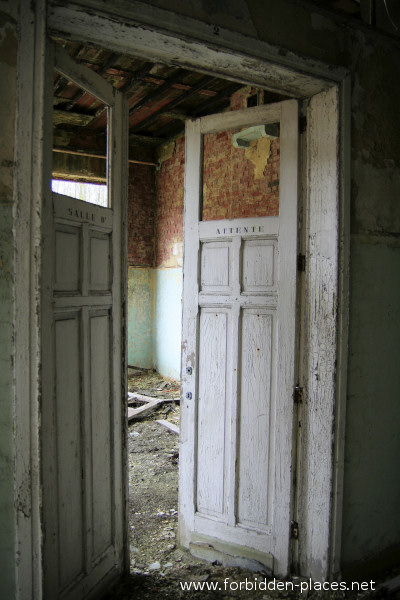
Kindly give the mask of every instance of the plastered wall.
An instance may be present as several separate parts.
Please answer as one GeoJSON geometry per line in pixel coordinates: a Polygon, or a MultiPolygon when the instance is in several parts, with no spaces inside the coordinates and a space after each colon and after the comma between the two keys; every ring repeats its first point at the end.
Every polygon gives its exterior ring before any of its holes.
{"type": "Polygon", "coordinates": [[[13,469],[14,465],[13,448],[13,365],[12,361],[13,319],[12,301],[13,297],[13,243],[12,230],[14,146],[14,134],[16,95],[17,37],[18,1],[14,3],[0,2],[0,95],[0,105],[4,108],[0,112],[0,287],[0,459],[0,567],[1,596],[5,598],[12,598],[14,585],[14,509],[13,486],[14,478],[13,469]]]}

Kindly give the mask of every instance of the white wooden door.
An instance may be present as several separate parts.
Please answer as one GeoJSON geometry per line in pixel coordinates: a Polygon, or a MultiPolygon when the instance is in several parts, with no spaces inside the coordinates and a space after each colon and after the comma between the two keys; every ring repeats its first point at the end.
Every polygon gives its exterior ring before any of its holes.
{"type": "Polygon", "coordinates": [[[296,273],[297,220],[298,118],[297,101],[291,101],[210,116],[187,122],[185,186],[182,399],[180,469],[180,541],[200,556],[221,559],[233,564],[242,557],[282,575],[288,572],[291,505],[296,273]],[[201,221],[203,137],[207,134],[271,123],[280,123],[280,195],[279,216],[201,221]]]}
{"type": "Polygon", "coordinates": [[[124,319],[122,307],[124,278],[122,248],[122,214],[126,175],[126,162],[124,123],[126,109],[123,97],[99,76],[74,62],[59,48],[55,52],[55,65],[58,71],[104,102],[108,107],[109,122],[108,127],[109,170],[108,207],[103,207],[53,193],[44,218],[43,315],[43,405],[42,409],[43,507],[43,597],[51,599],[85,599],[106,588],[124,569],[124,555],[126,539],[124,489],[124,360],[123,333],[124,319]]]}

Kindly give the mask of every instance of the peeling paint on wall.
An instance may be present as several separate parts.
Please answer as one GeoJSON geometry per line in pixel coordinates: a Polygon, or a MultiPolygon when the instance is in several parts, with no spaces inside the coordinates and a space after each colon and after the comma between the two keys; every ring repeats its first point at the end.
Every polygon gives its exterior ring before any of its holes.
{"type": "Polygon", "coordinates": [[[268,160],[271,154],[271,140],[267,138],[261,138],[261,139],[252,141],[249,147],[245,149],[245,154],[246,158],[252,162],[254,166],[254,175],[255,179],[261,179],[264,175],[264,170],[268,163],[268,160]]]}
{"type": "Polygon", "coordinates": [[[171,159],[174,153],[175,147],[175,141],[173,141],[166,144],[164,144],[158,147],[157,152],[159,162],[159,166],[167,160],[171,159]]]}

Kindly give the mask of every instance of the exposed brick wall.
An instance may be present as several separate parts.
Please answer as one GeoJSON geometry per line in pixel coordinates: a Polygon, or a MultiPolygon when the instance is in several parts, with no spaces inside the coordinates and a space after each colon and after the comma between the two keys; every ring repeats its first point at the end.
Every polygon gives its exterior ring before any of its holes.
{"type": "MultiPolygon", "coordinates": [[[[259,142],[252,142],[252,149],[247,150],[233,147],[232,138],[234,131],[206,135],[204,141],[203,203],[203,209],[202,216],[203,220],[227,219],[266,216],[275,216],[279,214],[279,191],[280,145],[279,140],[273,140],[270,145],[266,140],[259,142]],[[257,157],[257,144],[260,152],[257,157]],[[256,154],[251,154],[254,149],[256,154]]],[[[231,110],[238,110],[247,108],[249,98],[259,95],[259,102],[263,102],[264,92],[250,86],[239,90],[232,95],[230,103],[231,110]]]]}
{"type": "Polygon", "coordinates": [[[156,228],[156,257],[155,266],[177,267],[182,266],[183,224],[184,180],[185,146],[185,140],[183,136],[176,141],[172,156],[163,162],[156,176],[156,201],[157,205],[156,228]]]}
{"type": "MultiPolygon", "coordinates": [[[[174,142],[162,155],[160,168],[132,165],[130,175],[129,234],[129,264],[138,266],[173,267],[182,266],[183,234],[184,174],[185,142],[183,137],[174,142]]],[[[236,218],[279,215],[279,140],[272,141],[269,151],[268,162],[255,159],[244,149],[233,147],[232,138],[233,132],[224,132],[206,136],[204,147],[204,177],[203,220],[229,218],[236,218]]],[[[247,98],[255,91],[249,88],[235,93],[231,100],[231,109],[244,109],[247,105],[247,98]]]]}
{"type": "Polygon", "coordinates": [[[146,165],[134,164],[130,164],[129,171],[128,204],[128,264],[131,266],[152,267],[154,264],[154,259],[155,243],[154,239],[155,229],[155,184],[154,180],[155,172],[155,167],[146,165]]]}
{"type": "Polygon", "coordinates": [[[258,177],[256,173],[256,168],[245,149],[233,147],[232,138],[234,131],[205,135],[204,146],[203,200],[203,220],[227,219],[262,216],[274,216],[279,214],[279,139],[272,141],[268,161],[260,162],[261,171],[258,177]]]}

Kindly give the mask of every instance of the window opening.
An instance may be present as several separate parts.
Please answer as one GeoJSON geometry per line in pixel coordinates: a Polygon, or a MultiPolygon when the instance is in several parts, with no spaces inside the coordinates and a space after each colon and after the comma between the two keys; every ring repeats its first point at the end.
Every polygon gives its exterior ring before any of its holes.
{"type": "Polygon", "coordinates": [[[52,179],[52,191],[64,195],[101,206],[106,207],[107,205],[107,185],[66,180],[62,180],[52,179]]]}
{"type": "Polygon", "coordinates": [[[52,191],[84,201],[106,207],[110,205],[107,177],[107,161],[108,107],[92,95],[56,71],[54,75],[53,115],[53,152],[52,191]]]}

